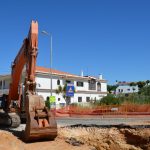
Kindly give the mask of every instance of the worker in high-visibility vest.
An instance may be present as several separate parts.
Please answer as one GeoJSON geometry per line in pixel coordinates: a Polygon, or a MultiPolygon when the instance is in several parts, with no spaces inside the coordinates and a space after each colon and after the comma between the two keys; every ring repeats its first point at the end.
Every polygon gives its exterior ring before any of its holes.
{"type": "Polygon", "coordinates": [[[49,100],[50,104],[50,108],[56,108],[56,100],[55,96],[50,96],[49,100]]]}

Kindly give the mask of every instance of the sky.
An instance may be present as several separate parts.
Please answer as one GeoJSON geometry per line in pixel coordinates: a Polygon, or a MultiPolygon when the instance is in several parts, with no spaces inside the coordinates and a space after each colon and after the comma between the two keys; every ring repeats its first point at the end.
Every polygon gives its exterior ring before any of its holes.
{"type": "Polygon", "coordinates": [[[106,81],[107,79],[109,84],[114,84],[116,80],[121,81],[133,81],[146,80],[150,79],[150,0],[73,0],[0,0],[0,53],[1,51],[0,60],[0,74],[6,74],[12,72],[10,67],[20,48],[24,39],[28,33],[31,20],[37,20],[39,25],[39,45],[37,62],[37,66],[50,67],[50,37],[46,36],[41,33],[44,30],[52,33],[53,41],[53,68],[59,70],[79,75],[83,69],[84,75],[90,75],[97,76],[101,73],[106,81]]]}

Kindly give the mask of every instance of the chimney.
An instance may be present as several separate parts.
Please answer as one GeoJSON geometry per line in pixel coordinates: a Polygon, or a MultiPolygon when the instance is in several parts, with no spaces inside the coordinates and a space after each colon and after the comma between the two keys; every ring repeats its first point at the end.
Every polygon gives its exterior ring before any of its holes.
{"type": "Polygon", "coordinates": [[[81,75],[83,78],[83,70],[81,70],[81,75]]]}
{"type": "Polygon", "coordinates": [[[99,74],[99,79],[102,80],[103,79],[102,74],[99,74]]]}

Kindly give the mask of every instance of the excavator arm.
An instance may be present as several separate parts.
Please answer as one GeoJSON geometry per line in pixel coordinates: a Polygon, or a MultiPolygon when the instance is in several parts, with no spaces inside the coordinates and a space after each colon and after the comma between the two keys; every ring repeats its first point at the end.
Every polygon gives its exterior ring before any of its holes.
{"type": "Polygon", "coordinates": [[[7,107],[9,108],[12,100],[18,100],[19,96],[18,89],[21,76],[22,72],[23,69],[26,64],[26,81],[25,86],[26,84],[26,90],[28,90],[32,93],[34,93],[35,89],[35,71],[37,54],[38,46],[38,23],[33,21],[31,23],[30,29],[28,35],[28,36],[25,40],[24,38],[23,44],[14,61],[12,64],[11,81],[12,79],[10,86],[8,98],[8,102],[7,107]]]}
{"type": "Polygon", "coordinates": [[[43,97],[36,94],[35,89],[36,87],[35,78],[36,62],[38,50],[38,23],[32,20],[28,36],[25,40],[24,38],[23,44],[14,61],[12,64],[11,81],[8,98],[7,101],[7,112],[11,119],[12,118],[11,122],[13,127],[17,127],[19,125],[18,121],[17,123],[18,117],[14,117],[13,113],[20,114],[20,105],[18,105],[18,108],[14,107],[13,107],[12,103],[15,101],[19,101],[20,95],[18,91],[19,84],[20,82],[21,76],[24,66],[26,66],[26,72],[24,85],[25,89],[23,94],[25,98],[24,102],[25,104],[24,108],[26,116],[26,126],[24,134],[24,140],[27,141],[33,141],[41,139],[54,139],[57,135],[57,126],[56,121],[53,115],[50,111],[45,105],[45,103],[43,97]]]}

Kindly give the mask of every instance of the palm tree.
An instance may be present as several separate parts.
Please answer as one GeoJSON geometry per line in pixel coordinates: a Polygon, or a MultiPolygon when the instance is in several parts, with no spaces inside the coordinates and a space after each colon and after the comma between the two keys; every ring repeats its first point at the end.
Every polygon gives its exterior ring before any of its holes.
{"type": "Polygon", "coordinates": [[[56,88],[56,94],[59,94],[63,92],[63,89],[61,85],[59,85],[57,90],[56,88]]]}
{"type": "MultiPolygon", "coordinates": [[[[66,84],[62,87],[60,84],[56,90],[56,94],[60,95],[59,94],[61,93],[67,104],[67,99],[68,97],[66,95],[66,90],[67,84],[66,84]]],[[[74,87],[74,91],[75,93],[75,89],[74,87]]]]}
{"type": "Polygon", "coordinates": [[[59,94],[61,93],[62,94],[64,99],[66,98],[66,85],[63,86],[63,88],[60,84],[56,90],[56,94],[60,95],[59,94]]]}

